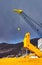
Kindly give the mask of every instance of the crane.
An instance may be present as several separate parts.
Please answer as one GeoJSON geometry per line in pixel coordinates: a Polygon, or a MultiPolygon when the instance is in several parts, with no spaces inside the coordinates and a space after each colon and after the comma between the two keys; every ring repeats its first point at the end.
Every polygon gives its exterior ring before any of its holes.
{"type": "MultiPolygon", "coordinates": [[[[31,53],[29,55],[28,54],[25,57],[18,57],[18,58],[15,57],[15,58],[14,57],[13,58],[8,58],[6,57],[6,58],[2,58],[2,59],[0,59],[0,65],[31,65],[32,64],[32,65],[42,65],[42,51],[40,51],[40,49],[33,45],[30,41],[30,33],[28,32],[25,35],[23,41],[24,46],[22,46],[28,49],[32,52],[32,55],[30,55],[31,53]],[[37,58],[31,58],[31,56],[33,55],[34,56],[34,55],[37,56],[37,58]],[[35,53],[33,54],[33,53],[35,53]]],[[[38,36],[40,34],[42,38],[42,31],[41,28],[42,26],[39,24],[40,23],[34,22],[35,23],[31,22],[31,18],[28,18],[28,16],[26,17],[26,15],[24,15],[25,13],[23,12],[23,10],[16,10],[16,9],[14,11],[17,12],[18,14],[21,14],[21,16],[23,16],[24,19],[26,20],[27,23],[27,21],[30,22],[28,23],[29,25],[32,26],[33,30],[36,31],[38,33],[38,36]],[[39,29],[38,31],[37,29],[39,29]],[[26,19],[25,18],[26,17],[26,19]],[[29,20],[30,19],[30,21],[29,20]],[[23,13],[24,13],[24,14],[23,13]],[[28,18],[28,19],[27,18],[28,18]],[[35,25],[34,25],[35,24],[35,25]],[[35,26],[36,26],[36,27],[35,26]],[[38,26],[38,27],[37,26],[38,26]],[[37,27],[37,28],[36,27],[37,27]]]]}
{"type": "Polygon", "coordinates": [[[41,39],[42,37],[42,25],[38,22],[34,21],[29,15],[28,17],[26,13],[25,15],[25,12],[23,10],[19,9],[13,9],[13,12],[15,12],[22,16],[27,24],[29,24],[34,31],[38,34],[41,39]]]}

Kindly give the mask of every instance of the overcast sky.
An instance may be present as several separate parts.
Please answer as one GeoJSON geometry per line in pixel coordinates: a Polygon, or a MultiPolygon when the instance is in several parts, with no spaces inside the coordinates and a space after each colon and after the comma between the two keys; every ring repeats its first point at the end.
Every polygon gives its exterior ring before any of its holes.
{"type": "Polygon", "coordinates": [[[34,33],[34,29],[33,31],[32,29],[24,20],[21,16],[17,14],[12,11],[14,9],[22,9],[25,13],[31,17],[39,23],[39,22],[42,23],[42,0],[0,0],[0,42],[5,42],[14,43],[21,42],[23,40],[25,33],[29,31],[31,34],[31,38],[34,38],[39,37],[37,33],[35,31],[34,33]],[[18,27],[20,27],[20,31],[18,31],[18,27]]]}

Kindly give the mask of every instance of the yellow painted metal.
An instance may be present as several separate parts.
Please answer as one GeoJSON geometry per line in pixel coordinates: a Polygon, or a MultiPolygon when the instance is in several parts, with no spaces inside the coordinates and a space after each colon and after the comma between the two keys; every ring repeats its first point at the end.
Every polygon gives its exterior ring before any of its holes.
{"type": "Polygon", "coordinates": [[[27,47],[28,48],[29,43],[30,45],[30,33],[29,32],[25,34],[23,42],[24,43],[24,47],[27,47]]]}
{"type": "Polygon", "coordinates": [[[30,33],[29,32],[27,33],[26,34],[24,38],[24,47],[25,47],[36,54],[37,56],[42,57],[42,52],[40,52],[40,51],[37,47],[32,44],[31,45],[30,38],[30,33]]]}
{"type": "Polygon", "coordinates": [[[15,12],[19,14],[20,14],[24,11],[23,10],[19,9],[13,9],[13,12],[15,12]]]}
{"type": "Polygon", "coordinates": [[[25,47],[30,50],[34,52],[34,53],[27,55],[24,57],[20,56],[22,57],[14,58],[3,58],[1,59],[0,57],[0,65],[32,65],[30,64],[35,65],[42,65],[42,55],[40,54],[42,54],[39,49],[34,46],[30,43],[30,33],[26,33],[26,34],[23,41],[24,43],[24,47],[25,47]],[[31,58],[32,55],[36,55],[35,54],[40,57],[37,58],[31,58]]]}
{"type": "Polygon", "coordinates": [[[16,58],[6,58],[0,59],[0,65],[32,65],[30,64],[35,65],[42,65],[42,58],[29,58],[27,55],[26,57],[22,58],[24,57],[16,58]]]}

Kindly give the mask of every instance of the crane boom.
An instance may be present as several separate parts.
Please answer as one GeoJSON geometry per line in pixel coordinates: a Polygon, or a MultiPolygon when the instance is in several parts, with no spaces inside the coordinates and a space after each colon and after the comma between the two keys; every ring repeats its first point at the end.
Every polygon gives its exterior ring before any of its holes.
{"type": "Polygon", "coordinates": [[[15,9],[13,11],[21,15],[24,19],[26,23],[30,25],[33,30],[41,37],[42,37],[42,25],[39,23],[35,21],[30,17],[26,15],[23,11],[24,10],[17,9],[19,10],[15,9]]]}

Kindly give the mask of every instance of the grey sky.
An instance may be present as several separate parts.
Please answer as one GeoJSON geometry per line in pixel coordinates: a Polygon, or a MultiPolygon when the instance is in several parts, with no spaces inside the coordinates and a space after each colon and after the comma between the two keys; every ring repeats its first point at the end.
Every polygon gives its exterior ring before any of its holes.
{"type": "Polygon", "coordinates": [[[13,43],[18,42],[22,40],[23,40],[24,36],[25,33],[29,31],[30,31],[31,35],[31,38],[39,37],[36,32],[33,31],[29,25],[25,23],[24,19],[20,16],[12,11],[14,9],[21,9],[28,15],[32,17],[32,18],[38,22],[42,23],[42,0],[0,0],[0,42],[6,42],[13,43]],[[19,32],[17,29],[19,26],[21,29],[19,32]]]}

